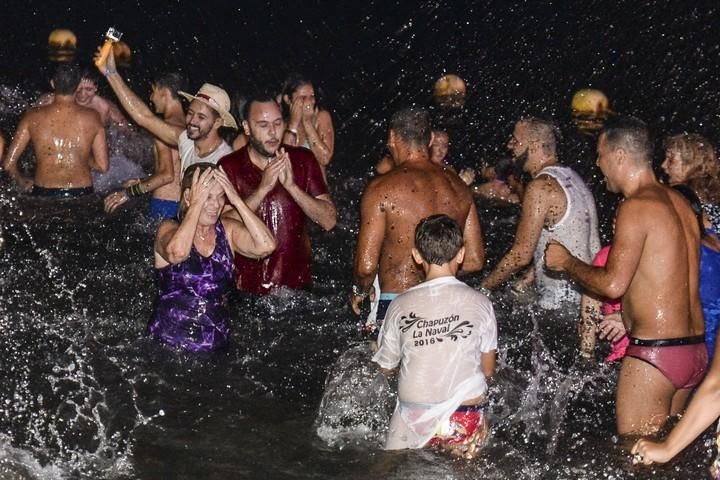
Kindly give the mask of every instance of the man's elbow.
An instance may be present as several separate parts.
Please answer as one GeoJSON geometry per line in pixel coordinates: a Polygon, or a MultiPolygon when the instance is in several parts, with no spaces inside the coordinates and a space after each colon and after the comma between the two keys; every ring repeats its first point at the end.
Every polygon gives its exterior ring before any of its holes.
{"type": "Polygon", "coordinates": [[[102,173],[106,173],[109,168],[109,164],[106,160],[104,163],[100,163],[96,162],[93,169],[98,172],[102,173]]]}
{"type": "Polygon", "coordinates": [[[626,287],[616,282],[610,282],[604,290],[603,292],[599,292],[604,296],[611,299],[619,299],[624,295],[626,291],[626,287]]]}
{"type": "Polygon", "coordinates": [[[258,258],[264,258],[270,255],[276,250],[277,246],[276,242],[274,238],[270,237],[270,238],[262,242],[258,247],[256,253],[258,256],[258,258]]]}

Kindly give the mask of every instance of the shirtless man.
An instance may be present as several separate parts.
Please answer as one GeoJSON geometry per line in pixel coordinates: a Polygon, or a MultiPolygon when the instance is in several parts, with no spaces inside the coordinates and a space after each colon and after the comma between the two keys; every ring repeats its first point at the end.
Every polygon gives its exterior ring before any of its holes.
{"type": "Polygon", "coordinates": [[[565,272],[595,295],[610,298],[622,298],[622,317],[631,338],[620,372],[616,395],[617,428],[621,435],[654,433],[664,425],[668,416],[678,414],[682,409],[692,388],[699,384],[708,364],[703,332],[703,317],[699,294],[699,268],[700,234],[698,223],[693,211],[681,194],[657,181],[652,168],[652,145],[646,125],[635,118],[619,118],[605,124],[597,146],[597,163],[605,176],[608,190],[622,194],[625,198],[617,212],[614,241],[605,267],[594,267],[572,255],[560,243],[550,242],[545,253],[545,265],[551,270],[565,272]]]}
{"type": "MultiPolygon", "coordinates": [[[[154,143],[155,163],[153,175],[144,179],[135,179],[127,181],[124,185],[125,189],[109,194],[105,199],[105,211],[111,212],[132,198],[152,191],[152,198],[150,204],[150,216],[157,219],[164,219],[175,218],[178,212],[180,196],[180,159],[177,147],[171,147],[157,138],[154,143]]],[[[150,100],[155,108],[155,112],[162,116],[163,121],[182,129],[185,124],[185,116],[180,99],[177,92],[186,88],[186,80],[180,73],[163,73],[156,77],[152,83],[152,91],[150,100]]]]}
{"type": "Polygon", "coordinates": [[[530,117],[518,120],[507,146],[524,170],[532,175],[533,179],[527,186],[522,203],[522,210],[513,244],[510,250],[481,283],[481,288],[494,289],[534,260],[535,283],[539,296],[539,305],[546,309],[558,309],[565,302],[579,304],[580,294],[576,286],[566,276],[544,272],[542,261],[542,255],[549,240],[557,239],[565,243],[576,256],[587,262],[591,261],[595,252],[600,248],[597,216],[594,200],[591,193],[581,178],[571,169],[560,164],[556,152],[556,128],[554,124],[537,118],[530,117]]]}
{"type": "Polygon", "coordinates": [[[73,197],[93,193],[91,170],[105,172],[108,168],[108,156],[105,132],[98,113],[91,109],[77,105],[73,96],[80,79],[80,74],[74,66],[62,65],[57,70],[52,80],[55,96],[52,104],[31,109],[21,119],[4,163],[4,168],[15,181],[22,191],[44,196],[59,197],[73,197]],[[18,168],[18,161],[30,142],[32,143],[37,161],[34,180],[24,177],[18,168]]]}
{"type": "Polygon", "coordinates": [[[183,125],[179,125],[157,117],[147,105],[130,89],[116,70],[113,52],[111,51],[105,62],[97,65],[100,72],[104,75],[123,107],[137,124],[149,131],[159,140],[172,147],[177,147],[181,161],[181,175],[190,164],[205,162],[216,164],[222,157],[232,152],[232,148],[220,136],[219,129],[223,127],[237,129],[237,124],[230,112],[230,99],[226,91],[214,85],[205,83],[195,96],[182,91],[176,92],[190,101],[183,125]]]}
{"type": "MultiPolygon", "coordinates": [[[[354,283],[352,288],[351,307],[359,315],[361,302],[372,293],[381,296],[376,319],[381,323],[390,301],[399,294],[423,281],[423,272],[414,262],[411,253],[414,243],[414,229],[421,219],[434,214],[446,214],[463,227],[465,254],[462,270],[468,272],[480,271],[484,262],[484,246],[479,219],[470,190],[454,172],[430,161],[428,148],[432,138],[428,113],[423,111],[409,109],[396,112],[391,119],[387,143],[390,152],[398,166],[386,174],[372,179],[366,188],[361,201],[360,229],[354,268],[354,283]],[[380,292],[370,292],[376,272],[379,276],[380,292]]],[[[367,325],[366,329],[372,333],[379,325],[367,325]]]]}
{"type": "MultiPolygon", "coordinates": [[[[120,111],[115,104],[97,94],[98,88],[98,76],[89,70],[84,70],[81,75],[81,80],[74,94],[75,100],[78,104],[95,110],[99,113],[102,123],[106,127],[112,124],[121,127],[128,127],[129,123],[120,111]]],[[[46,93],[37,100],[35,106],[40,106],[52,104],[55,93],[46,93]]]]}

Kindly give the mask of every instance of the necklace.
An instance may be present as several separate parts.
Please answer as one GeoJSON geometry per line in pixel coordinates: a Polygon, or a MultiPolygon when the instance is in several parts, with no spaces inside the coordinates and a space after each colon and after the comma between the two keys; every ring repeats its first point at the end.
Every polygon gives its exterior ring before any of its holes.
{"type": "Polygon", "coordinates": [[[215,146],[208,150],[205,154],[201,154],[200,151],[199,146],[198,148],[196,144],[196,149],[197,155],[201,158],[203,158],[213,153],[222,144],[223,140],[219,139],[215,146]]]}

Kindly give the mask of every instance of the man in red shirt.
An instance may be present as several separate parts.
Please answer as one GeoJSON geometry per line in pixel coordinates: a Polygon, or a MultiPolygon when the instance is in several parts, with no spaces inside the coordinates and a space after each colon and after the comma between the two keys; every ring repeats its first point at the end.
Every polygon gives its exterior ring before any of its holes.
{"type": "Polygon", "coordinates": [[[247,205],[264,221],[275,237],[277,248],[273,254],[263,260],[254,260],[239,256],[235,257],[237,288],[252,293],[265,294],[280,286],[296,289],[307,287],[311,283],[310,266],[311,252],[306,219],[316,222],[325,230],[331,230],[336,224],[336,212],[318,163],[311,151],[305,148],[280,145],[286,126],[280,107],[272,95],[259,95],[248,99],[244,107],[242,127],[249,140],[248,145],[224,157],[219,163],[247,205]]]}

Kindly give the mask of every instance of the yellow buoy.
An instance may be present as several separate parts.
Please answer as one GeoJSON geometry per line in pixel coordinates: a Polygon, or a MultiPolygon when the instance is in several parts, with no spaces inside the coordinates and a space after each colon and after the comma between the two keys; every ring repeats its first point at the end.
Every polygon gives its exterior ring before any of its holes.
{"type": "Polygon", "coordinates": [[[48,40],[48,46],[52,48],[67,48],[76,49],[77,45],[77,38],[75,34],[71,30],[65,29],[54,29],[50,34],[48,40]]]}
{"type": "Polygon", "coordinates": [[[48,49],[50,61],[57,62],[69,62],[74,60],[74,58],[77,46],[77,37],[71,30],[65,29],[55,29],[50,34],[48,38],[48,49]]]}
{"type": "Polygon", "coordinates": [[[574,123],[580,132],[584,134],[591,134],[595,133],[602,128],[604,121],[611,112],[608,98],[602,91],[590,88],[578,90],[574,95],[571,102],[572,115],[574,123]]]}
{"type": "Polygon", "coordinates": [[[460,107],[464,104],[466,92],[466,85],[463,79],[454,74],[446,74],[436,81],[434,88],[434,99],[439,105],[449,107],[460,107]]]}

